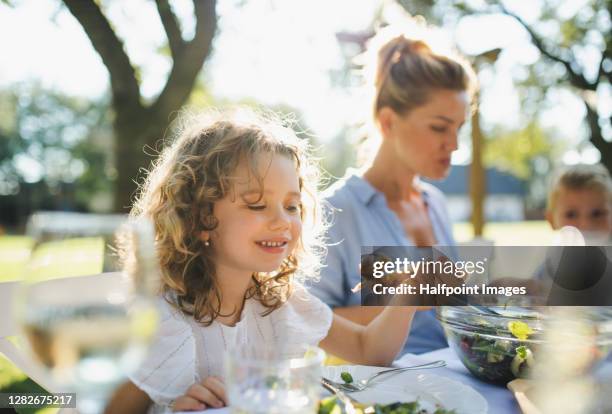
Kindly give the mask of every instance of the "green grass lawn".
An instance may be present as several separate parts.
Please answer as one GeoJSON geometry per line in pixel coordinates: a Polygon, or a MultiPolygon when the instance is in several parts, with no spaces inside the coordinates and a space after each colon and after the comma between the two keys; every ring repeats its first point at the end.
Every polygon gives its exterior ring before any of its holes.
{"type": "MultiPolygon", "coordinates": [[[[28,269],[28,276],[30,280],[100,273],[102,268],[102,260],[104,248],[103,241],[97,238],[85,238],[77,240],[70,240],[48,243],[42,246],[35,254],[32,261],[33,266],[28,269]]],[[[25,265],[29,258],[32,245],[31,239],[23,236],[2,236],[0,240],[0,282],[22,280],[25,270],[25,265]]],[[[43,389],[26,376],[6,358],[0,354],[0,393],[45,393],[43,389]]],[[[48,414],[55,413],[59,410],[55,408],[44,408],[40,409],[28,408],[21,408],[16,411],[21,414],[48,414]]]]}
{"type": "Polygon", "coordinates": [[[2,236],[0,239],[0,281],[7,281],[18,280],[22,277],[23,267],[29,256],[32,243],[30,238],[23,236],[2,236]]]}
{"type": "MultiPolygon", "coordinates": [[[[486,224],[484,230],[484,237],[493,240],[496,246],[543,246],[550,245],[554,234],[549,225],[546,221],[524,221],[522,222],[498,222],[486,224]]],[[[471,223],[456,223],[453,227],[455,237],[458,242],[467,241],[473,238],[473,233],[471,223]]]]}

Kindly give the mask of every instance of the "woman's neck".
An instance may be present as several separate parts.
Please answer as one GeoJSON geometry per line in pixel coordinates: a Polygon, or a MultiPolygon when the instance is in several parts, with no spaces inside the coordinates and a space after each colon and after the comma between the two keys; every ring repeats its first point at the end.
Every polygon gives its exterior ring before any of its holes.
{"type": "Polygon", "coordinates": [[[417,183],[419,177],[414,172],[400,165],[397,158],[387,155],[387,151],[383,151],[382,147],[376,155],[374,160],[369,168],[363,173],[363,178],[373,186],[384,194],[387,200],[407,200],[416,194],[420,193],[417,183]]]}

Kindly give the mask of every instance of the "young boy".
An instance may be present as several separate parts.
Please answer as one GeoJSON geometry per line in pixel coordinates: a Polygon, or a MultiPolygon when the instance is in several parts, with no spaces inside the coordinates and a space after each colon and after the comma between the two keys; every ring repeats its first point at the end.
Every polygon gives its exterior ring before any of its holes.
{"type": "Polygon", "coordinates": [[[587,240],[609,241],[612,231],[612,215],[611,211],[612,199],[612,180],[606,168],[600,164],[594,165],[577,165],[566,168],[554,180],[549,193],[546,214],[546,219],[554,230],[558,230],[565,226],[572,226],[578,229],[584,235],[587,240]]]}
{"type": "MultiPolygon", "coordinates": [[[[557,230],[570,225],[581,233],[587,246],[609,246],[612,233],[612,180],[606,168],[598,165],[578,165],[567,167],[558,174],[554,180],[549,193],[546,217],[553,230],[557,230]]],[[[608,264],[610,259],[606,257],[609,247],[605,251],[595,248],[565,246],[549,252],[544,266],[536,277],[540,281],[555,282],[548,286],[548,303],[559,305],[612,305],[612,276],[608,264]]]]}

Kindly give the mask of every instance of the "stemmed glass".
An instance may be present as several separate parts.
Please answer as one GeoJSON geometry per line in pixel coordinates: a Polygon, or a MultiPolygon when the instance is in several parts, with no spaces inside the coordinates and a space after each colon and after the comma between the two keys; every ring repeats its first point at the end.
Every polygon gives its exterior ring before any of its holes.
{"type": "Polygon", "coordinates": [[[94,215],[70,213],[37,213],[30,218],[26,233],[34,239],[34,246],[27,266],[22,288],[17,298],[17,316],[33,355],[43,368],[46,378],[58,387],[54,391],[76,392],[76,407],[81,414],[103,412],[107,400],[117,385],[125,379],[125,375],[136,368],[142,359],[157,324],[157,315],[153,298],[159,278],[159,270],[155,255],[153,227],[149,221],[117,215],[94,215]]]}

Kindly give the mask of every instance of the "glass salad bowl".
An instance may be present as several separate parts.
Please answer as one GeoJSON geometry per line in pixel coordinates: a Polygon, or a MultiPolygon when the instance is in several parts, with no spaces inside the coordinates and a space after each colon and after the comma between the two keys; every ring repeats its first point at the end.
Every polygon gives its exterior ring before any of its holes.
{"type": "Polygon", "coordinates": [[[449,344],[467,369],[476,377],[490,383],[505,384],[513,379],[531,377],[541,352],[549,352],[562,344],[575,343],[574,339],[580,337],[582,346],[575,352],[569,352],[578,364],[574,363],[571,369],[583,371],[591,369],[607,356],[612,346],[612,311],[604,308],[580,308],[581,325],[577,329],[575,323],[566,322],[551,324],[552,318],[547,308],[504,307],[442,306],[437,308],[437,317],[444,329],[449,344]],[[551,336],[551,326],[558,331],[560,325],[563,332],[551,336]]]}

